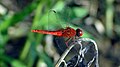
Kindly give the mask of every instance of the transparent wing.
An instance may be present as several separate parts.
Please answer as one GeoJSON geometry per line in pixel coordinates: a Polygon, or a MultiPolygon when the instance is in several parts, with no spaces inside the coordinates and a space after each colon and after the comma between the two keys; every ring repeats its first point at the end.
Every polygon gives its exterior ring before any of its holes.
{"type": "Polygon", "coordinates": [[[61,20],[57,11],[58,10],[52,9],[48,12],[48,30],[57,30],[63,28],[61,22],[61,20]]]}
{"type": "Polygon", "coordinates": [[[62,11],[57,12],[57,10],[53,9],[51,9],[47,12],[49,13],[44,14],[40,19],[41,20],[37,21],[37,24],[33,26],[35,27],[32,29],[37,29],[48,30],[52,31],[57,30],[62,28],[66,28],[64,27],[69,26],[71,21],[74,16],[74,14],[72,10],[73,9],[67,6],[65,6],[62,11]]]}
{"type": "Polygon", "coordinates": [[[51,9],[46,13],[42,15],[42,18],[41,16],[39,21],[37,21],[37,22],[33,27],[32,29],[35,30],[33,29],[43,30],[54,31],[62,28],[62,26],[60,22],[61,22],[61,21],[57,12],[55,11],[57,10],[51,9]]]}
{"type": "Polygon", "coordinates": [[[72,12],[72,8],[71,8],[67,6],[66,5],[60,13],[59,11],[60,17],[62,20],[64,25],[65,23],[65,26],[63,27],[69,26],[72,19],[73,14],[72,16],[73,13],[72,12]]]}

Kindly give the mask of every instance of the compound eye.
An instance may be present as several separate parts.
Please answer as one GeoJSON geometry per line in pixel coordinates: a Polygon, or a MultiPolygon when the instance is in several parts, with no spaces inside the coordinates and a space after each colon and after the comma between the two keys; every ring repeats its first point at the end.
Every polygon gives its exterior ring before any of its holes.
{"type": "Polygon", "coordinates": [[[83,31],[81,29],[79,33],[80,35],[81,37],[83,35],[83,31]]]}
{"type": "Polygon", "coordinates": [[[76,36],[80,37],[81,35],[82,37],[83,33],[81,29],[76,29],[76,36]]]}

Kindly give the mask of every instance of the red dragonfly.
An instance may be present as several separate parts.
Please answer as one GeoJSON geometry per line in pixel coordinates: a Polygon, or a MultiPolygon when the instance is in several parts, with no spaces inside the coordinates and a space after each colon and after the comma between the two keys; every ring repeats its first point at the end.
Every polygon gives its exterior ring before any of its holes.
{"type": "MultiPolygon", "coordinates": [[[[82,30],[78,28],[77,30],[76,28],[76,30],[70,27],[66,27],[65,29],[60,29],[55,31],[41,30],[31,30],[31,32],[43,34],[48,34],[60,37],[64,37],[69,39],[65,42],[67,43],[70,39],[75,37],[79,37],[83,35],[83,34],[82,30]]],[[[67,44],[65,45],[69,46],[67,44]]]]}
{"type": "Polygon", "coordinates": [[[48,34],[57,36],[61,37],[70,38],[77,36],[78,37],[82,36],[83,34],[82,30],[78,28],[77,30],[76,28],[76,30],[70,27],[66,27],[65,29],[60,29],[55,31],[41,30],[31,30],[31,32],[43,34],[48,34]]]}
{"type": "MultiPolygon", "coordinates": [[[[77,30],[76,28],[76,30],[68,26],[65,28],[64,28],[57,30],[52,31],[46,30],[39,30],[37,29],[31,30],[31,32],[43,34],[48,34],[60,37],[69,38],[65,41],[67,46],[68,48],[68,44],[66,43],[70,42],[68,41],[76,37],[79,37],[83,35],[83,34],[82,30],[78,28],[77,30]]],[[[54,13],[56,13],[55,10],[54,13]]]]}

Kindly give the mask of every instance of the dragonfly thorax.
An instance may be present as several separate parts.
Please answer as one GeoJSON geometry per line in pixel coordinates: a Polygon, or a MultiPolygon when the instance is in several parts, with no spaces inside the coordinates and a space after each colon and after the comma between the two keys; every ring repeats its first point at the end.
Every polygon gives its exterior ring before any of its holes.
{"type": "Polygon", "coordinates": [[[83,34],[82,30],[78,28],[77,30],[76,28],[76,36],[80,37],[80,36],[84,35],[83,34]]]}

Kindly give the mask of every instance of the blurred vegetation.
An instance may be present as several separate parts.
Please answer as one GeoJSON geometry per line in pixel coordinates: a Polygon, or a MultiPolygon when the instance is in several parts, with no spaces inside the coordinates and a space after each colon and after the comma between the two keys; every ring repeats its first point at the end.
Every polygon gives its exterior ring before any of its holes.
{"type": "Polygon", "coordinates": [[[85,38],[86,37],[94,39],[97,42],[99,50],[99,61],[100,67],[118,67],[120,64],[120,29],[120,8],[119,10],[120,5],[120,1],[118,0],[0,0],[0,67],[53,67],[59,58],[60,57],[58,48],[53,45],[53,40],[51,40],[55,37],[40,34],[32,33],[31,30],[32,29],[37,25],[39,26],[39,29],[47,29],[48,23],[50,24],[53,29],[57,29],[58,27],[56,23],[56,22],[60,21],[62,25],[68,26],[66,25],[68,24],[75,29],[79,27],[80,28],[84,31],[84,35],[81,37],[85,38]],[[48,18],[50,17],[48,17],[50,9],[52,9],[56,10],[57,14],[56,14],[60,19],[60,20],[55,17],[48,18]],[[49,21],[49,20],[53,21],[53,23],[49,21]],[[66,10],[66,7],[70,7],[68,8],[66,10]]]}

